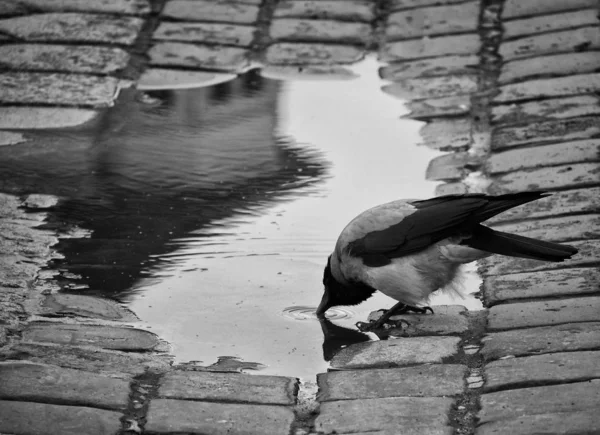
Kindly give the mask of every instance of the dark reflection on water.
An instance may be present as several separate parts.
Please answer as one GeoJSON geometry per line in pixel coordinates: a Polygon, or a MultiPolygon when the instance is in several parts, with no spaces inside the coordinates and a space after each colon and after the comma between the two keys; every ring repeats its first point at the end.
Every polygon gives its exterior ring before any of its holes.
{"type": "Polygon", "coordinates": [[[32,142],[16,147],[0,147],[0,190],[21,193],[33,192],[57,195],[65,199],[52,213],[57,223],[72,223],[93,231],[91,239],[66,239],[57,247],[67,257],[57,265],[83,276],[91,291],[121,299],[140,277],[149,275],[152,269],[169,261],[164,255],[177,249],[179,245],[174,241],[226,217],[254,215],[264,207],[293,193],[298,194],[324,177],[327,168],[317,153],[274,134],[280,85],[251,72],[233,81],[202,89],[155,91],[144,94],[131,90],[122,93],[119,104],[106,112],[98,121],[84,128],[29,133],[32,142]]]}

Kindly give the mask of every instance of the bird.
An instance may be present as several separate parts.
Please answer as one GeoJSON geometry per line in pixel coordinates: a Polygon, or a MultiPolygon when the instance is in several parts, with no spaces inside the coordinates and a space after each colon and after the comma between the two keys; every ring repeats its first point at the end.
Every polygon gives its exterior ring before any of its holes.
{"type": "Polygon", "coordinates": [[[335,306],[360,304],[378,291],[399,302],[368,328],[380,328],[392,315],[410,311],[422,313],[433,310],[425,306],[430,294],[438,289],[451,290],[457,285],[461,265],[495,254],[553,262],[560,262],[570,258],[579,251],[573,246],[545,241],[494,230],[481,223],[507,210],[551,195],[547,192],[534,191],[497,195],[478,193],[445,195],[423,200],[398,200],[375,206],[358,215],[340,233],[332,253],[328,258],[323,277],[324,293],[316,312],[317,318],[324,318],[327,310],[335,306]]]}

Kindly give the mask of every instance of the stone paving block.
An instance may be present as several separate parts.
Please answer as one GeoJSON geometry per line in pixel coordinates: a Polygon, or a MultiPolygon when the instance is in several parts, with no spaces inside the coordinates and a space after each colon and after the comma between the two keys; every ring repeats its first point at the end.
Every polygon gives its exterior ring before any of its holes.
{"type": "Polygon", "coordinates": [[[11,18],[0,20],[0,31],[7,34],[25,41],[60,42],[98,42],[129,45],[133,44],[143,24],[143,19],[134,17],[120,16],[114,16],[98,14],[70,13],[48,13],[44,14],[37,14],[11,18]]]}
{"type": "Polygon", "coordinates": [[[577,412],[567,412],[531,415],[486,423],[478,427],[476,431],[476,435],[496,435],[509,433],[513,435],[521,435],[542,434],[553,435],[576,434],[591,434],[600,432],[600,414],[595,411],[581,411],[577,412]]]}
{"type": "Polygon", "coordinates": [[[429,364],[409,367],[386,369],[354,370],[335,371],[319,374],[317,378],[319,389],[318,400],[322,402],[340,400],[414,396],[415,397],[444,396],[458,395],[462,393],[464,388],[464,378],[467,372],[467,366],[453,364],[429,364]]]}
{"type": "Polygon", "coordinates": [[[393,81],[416,77],[421,77],[470,74],[475,72],[479,63],[479,58],[475,55],[456,55],[452,56],[443,56],[431,58],[409,61],[394,62],[379,69],[379,74],[382,79],[393,81]]]}
{"type": "Polygon", "coordinates": [[[161,22],[151,37],[155,40],[179,41],[208,43],[214,43],[241,46],[247,47],[252,43],[256,29],[255,27],[251,26],[220,23],[200,23],[178,22],[161,22]]]}
{"type": "Polygon", "coordinates": [[[108,47],[41,44],[11,44],[0,46],[0,67],[19,70],[43,70],[105,74],[111,74],[126,67],[130,58],[129,54],[120,48],[108,47]]]}
{"type": "Polygon", "coordinates": [[[180,66],[198,68],[206,68],[239,73],[249,69],[249,62],[246,49],[235,47],[221,47],[172,42],[162,42],[154,45],[148,52],[151,65],[168,66],[180,66]]]}
{"type": "Polygon", "coordinates": [[[302,1],[296,0],[283,0],[278,3],[273,15],[274,18],[299,18],[322,19],[329,19],[371,22],[375,17],[375,5],[372,1],[354,0],[343,1],[319,0],[306,0],[302,1]]]}
{"type": "Polygon", "coordinates": [[[513,60],[502,65],[500,75],[498,80],[500,85],[532,77],[541,76],[561,76],[566,75],[591,73],[597,70],[598,66],[598,54],[595,50],[590,52],[584,52],[566,53],[513,60]]]}
{"type": "Polygon", "coordinates": [[[600,33],[597,26],[589,26],[576,29],[540,34],[505,42],[499,46],[499,53],[505,61],[520,58],[558,53],[562,52],[571,53],[574,51],[593,50],[600,48],[600,33]]]}
{"type": "Polygon", "coordinates": [[[299,65],[290,65],[288,66],[268,66],[260,69],[259,74],[263,77],[278,80],[333,80],[337,81],[344,80],[352,80],[357,78],[358,74],[347,68],[333,65],[315,65],[311,66],[299,65]]]}
{"type": "Polygon", "coordinates": [[[435,196],[438,196],[454,194],[462,194],[469,193],[469,187],[465,184],[461,182],[454,182],[450,183],[446,183],[440,184],[435,188],[435,196]]]}
{"type": "Polygon", "coordinates": [[[112,300],[84,295],[61,293],[55,293],[45,297],[38,310],[38,314],[71,315],[127,322],[132,322],[139,319],[133,313],[117,302],[112,300]]]}
{"type": "Polygon", "coordinates": [[[542,121],[548,119],[557,119],[572,118],[581,116],[600,115],[600,97],[593,95],[582,95],[573,97],[559,98],[554,98],[538,101],[534,101],[515,104],[505,104],[492,107],[492,121],[495,124],[508,123],[520,123],[536,121],[542,121]]]}
{"type": "Polygon", "coordinates": [[[397,80],[394,83],[383,86],[382,91],[397,98],[410,100],[417,99],[445,97],[463,94],[468,94],[477,90],[477,78],[473,75],[445,75],[447,76],[410,78],[409,79],[397,80]]]}
{"type": "Polygon", "coordinates": [[[19,143],[25,142],[28,140],[20,133],[16,133],[5,131],[0,131],[0,146],[15,145],[19,143]]]}
{"type": "Polygon", "coordinates": [[[133,328],[95,325],[65,324],[48,322],[31,322],[23,332],[23,342],[48,342],[58,344],[83,345],[92,345],[107,349],[135,351],[149,351],[159,347],[160,341],[156,335],[147,331],[133,328]]]}
{"type": "Polygon", "coordinates": [[[388,43],[384,45],[380,54],[380,59],[385,62],[397,61],[400,60],[452,55],[474,55],[480,50],[481,42],[478,34],[465,34],[463,35],[454,35],[422,38],[388,43]]]}
{"type": "MultiPolygon", "coordinates": [[[[434,315],[410,314],[397,315],[390,317],[391,321],[396,322],[403,320],[409,322],[409,325],[404,324],[397,328],[392,328],[387,331],[393,336],[400,336],[405,337],[431,335],[444,335],[459,334],[467,331],[469,327],[469,323],[466,317],[466,307],[458,305],[436,305],[434,315]]],[[[377,321],[381,316],[383,311],[379,310],[370,313],[368,317],[368,321],[377,321]]]]}
{"type": "Polygon", "coordinates": [[[254,5],[230,2],[218,2],[207,0],[170,0],[165,6],[162,12],[162,16],[177,19],[191,21],[211,21],[232,23],[249,24],[255,23],[258,17],[259,10],[259,6],[254,5]]]}
{"type": "Polygon", "coordinates": [[[529,272],[500,276],[488,277],[483,284],[483,292],[485,297],[486,305],[494,304],[503,301],[517,299],[525,299],[542,297],[565,296],[576,296],[588,293],[597,292],[600,287],[600,268],[573,268],[571,269],[554,270],[539,272],[529,272]]]}
{"type": "Polygon", "coordinates": [[[261,405],[212,403],[169,399],[155,399],[150,403],[145,428],[146,433],[209,433],[213,435],[235,435],[266,434],[278,435],[290,433],[291,427],[294,420],[294,413],[290,407],[261,405]]]}
{"type": "Polygon", "coordinates": [[[600,380],[589,381],[562,385],[546,386],[498,392],[481,395],[481,409],[479,416],[481,423],[531,415],[561,412],[573,412],[598,409],[600,405],[600,380]]]}
{"type": "Polygon", "coordinates": [[[2,72],[0,76],[0,102],[5,103],[33,104],[82,105],[96,107],[109,107],[113,105],[119,91],[120,81],[115,78],[106,76],[102,77],[77,74],[53,73],[23,72],[2,72]]]}
{"type": "Polygon", "coordinates": [[[444,151],[454,151],[463,148],[467,148],[471,143],[471,121],[468,119],[458,119],[454,120],[445,120],[430,122],[423,126],[420,130],[420,134],[423,140],[421,144],[433,149],[444,151]]]}
{"type": "Polygon", "coordinates": [[[471,108],[470,95],[460,95],[454,96],[412,101],[405,104],[410,111],[409,115],[405,115],[406,118],[421,119],[427,119],[439,117],[465,115],[469,114],[471,108]]]}
{"type": "Polygon", "coordinates": [[[448,5],[432,7],[424,7],[396,12],[392,12],[388,17],[385,34],[387,40],[407,39],[431,35],[442,35],[456,33],[464,33],[476,31],[478,23],[480,8],[479,2],[474,1],[453,5],[448,5]]]}
{"type": "Polygon", "coordinates": [[[285,18],[281,18],[272,20],[269,32],[270,37],[274,40],[281,40],[307,42],[311,41],[320,42],[347,43],[353,43],[368,44],[371,39],[372,28],[370,24],[327,20],[318,20],[285,18]]]}
{"type": "Polygon", "coordinates": [[[161,373],[170,369],[170,358],[149,354],[142,354],[105,350],[94,347],[84,347],[61,344],[43,343],[25,343],[21,342],[14,345],[0,353],[3,358],[25,360],[36,363],[47,364],[102,374],[117,378],[127,379],[133,376],[141,375],[147,371],[151,373],[161,373]]]}
{"type": "Polygon", "coordinates": [[[504,21],[503,24],[504,29],[503,38],[504,41],[527,35],[545,32],[560,30],[588,25],[595,25],[598,23],[597,14],[597,5],[595,9],[589,9],[570,12],[563,12],[556,14],[546,15],[516,20],[504,21]]]}
{"type": "Polygon", "coordinates": [[[517,17],[555,13],[561,11],[589,8],[597,7],[597,0],[571,0],[567,1],[555,0],[551,1],[545,0],[529,0],[525,1],[521,0],[507,0],[504,5],[502,15],[504,19],[517,17]]]}
{"type": "Polygon", "coordinates": [[[334,433],[338,434],[362,432],[376,433],[378,431],[402,428],[402,434],[431,434],[446,433],[449,421],[448,416],[454,399],[438,397],[394,397],[387,398],[336,401],[321,403],[320,412],[315,421],[315,427],[319,433],[330,434],[334,433]]]}
{"type": "Polygon", "coordinates": [[[585,297],[551,300],[512,303],[493,306],[489,311],[488,320],[488,330],[502,330],[529,327],[542,326],[565,323],[582,322],[597,320],[600,312],[600,296],[589,296],[585,297]]]}
{"type": "Polygon", "coordinates": [[[18,14],[22,14],[40,12],[89,12],[119,14],[146,15],[150,13],[150,5],[148,0],[103,0],[99,1],[87,0],[4,0],[2,6],[0,6],[0,12],[10,12],[18,14]],[[7,7],[9,11],[3,11],[2,7],[7,7]],[[12,6],[13,10],[10,10],[12,6]]]}
{"type": "Polygon", "coordinates": [[[23,362],[6,361],[8,362],[0,362],[0,398],[12,400],[59,403],[71,405],[77,405],[119,410],[127,407],[129,392],[129,382],[124,380],[82,371],[54,366],[23,362]]]}
{"type": "Polygon", "coordinates": [[[398,10],[412,8],[429,6],[446,5],[464,2],[466,0],[391,0],[389,6],[391,10],[398,10]]]}
{"type": "Polygon", "coordinates": [[[594,74],[582,74],[570,76],[535,80],[511,84],[500,87],[500,93],[492,100],[496,103],[501,102],[508,102],[539,98],[557,97],[571,95],[593,93],[600,90],[600,73],[594,74]]]}
{"type": "Polygon", "coordinates": [[[485,366],[486,381],[484,391],[488,392],[500,389],[517,388],[554,383],[562,383],[600,378],[600,351],[583,351],[579,352],[568,352],[547,354],[493,361],[485,366]]]}
{"type": "Polygon", "coordinates": [[[579,240],[595,238],[600,238],[600,214],[588,214],[584,215],[568,216],[543,219],[528,220],[520,222],[512,223],[495,224],[493,228],[500,231],[517,234],[531,238],[557,242],[562,242],[572,240],[579,240]]]}
{"type": "Polygon", "coordinates": [[[397,367],[425,363],[440,363],[443,359],[455,355],[458,351],[459,337],[445,336],[447,337],[416,337],[361,343],[346,347],[334,356],[331,362],[331,368],[336,369],[381,368],[397,367]]]}
{"type": "Polygon", "coordinates": [[[481,352],[487,361],[512,356],[521,356],[543,354],[558,352],[568,352],[600,349],[600,322],[587,322],[585,323],[573,323],[523,329],[518,329],[487,334],[482,340],[483,345],[481,352]]]}
{"type": "Polygon", "coordinates": [[[362,59],[366,54],[365,50],[351,45],[308,43],[282,43],[274,43],[268,47],[266,53],[266,63],[274,65],[318,65],[347,64],[356,62],[362,59]]]}
{"type": "Polygon", "coordinates": [[[159,396],[163,398],[197,400],[224,401],[279,405],[293,405],[295,401],[295,392],[297,388],[297,379],[277,376],[264,376],[233,373],[221,373],[182,371],[174,371],[169,373],[160,381],[159,396]]]}
{"type": "Polygon", "coordinates": [[[600,117],[594,116],[582,117],[531,123],[521,126],[495,128],[492,139],[492,148],[494,151],[520,145],[540,143],[543,142],[562,142],[577,139],[584,139],[597,136],[600,132],[600,117]]]}
{"type": "Polygon", "coordinates": [[[590,266],[597,264],[600,260],[600,240],[571,241],[568,244],[580,250],[571,259],[556,263],[510,257],[492,256],[479,261],[479,273],[485,276],[498,275],[545,270],[553,270],[573,267],[590,266]]]}
{"type": "Polygon", "coordinates": [[[92,120],[98,115],[98,111],[91,109],[56,107],[38,107],[16,106],[4,106],[0,108],[0,128],[11,129],[35,129],[58,128],[78,126],[86,123],[92,120]]]}
{"type": "Polygon", "coordinates": [[[471,165],[476,164],[474,157],[467,152],[455,152],[453,153],[447,153],[434,158],[429,163],[426,172],[426,179],[438,181],[445,180],[457,180],[462,179],[470,173],[469,167],[473,167],[471,165]]]}
{"type": "Polygon", "coordinates": [[[238,76],[231,73],[222,73],[199,71],[191,71],[162,68],[149,68],[144,71],[137,82],[137,89],[142,90],[171,89],[183,89],[204,87],[230,81],[238,76]]]}
{"type": "Polygon", "coordinates": [[[0,433],[7,434],[33,434],[37,435],[44,434],[77,435],[116,435],[121,429],[120,419],[122,414],[118,412],[86,407],[68,406],[27,402],[7,401],[0,400],[0,433]]]}
{"type": "Polygon", "coordinates": [[[598,163],[578,163],[576,164],[566,165],[537,169],[518,171],[492,178],[492,183],[489,187],[489,192],[495,194],[515,192],[531,189],[540,190],[548,190],[578,187],[600,183],[600,172],[598,163]]]}

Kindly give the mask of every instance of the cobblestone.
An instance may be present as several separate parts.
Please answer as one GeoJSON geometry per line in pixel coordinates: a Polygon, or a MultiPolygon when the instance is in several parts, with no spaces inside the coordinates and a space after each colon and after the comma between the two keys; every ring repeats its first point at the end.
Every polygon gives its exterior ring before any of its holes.
{"type": "Polygon", "coordinates": [[[537,121],[542,121],[546,119],[561,119],[600,114],[600,97],[593,95],[583,95],[574,97],[558,98],[553,98],[539,101],[535,101],[516,104],[508,104],[492,107],[492,121],[497,124],[502,123],[519,123],[537,121]]]}
{"type": "Polygon", "coordinates": [[[390,0],[390,9],[392,11],[405,9],[419,7],[433,6],[454,4],[463,2],[465,0],[390,0]]]}
{"type": "Polygon", "coordinates": [[[421,144],[433,149],[444,151],[453,151],[467,148],[471,142],[471,123],[469,119],[458,119],[454,120],[446,120],[430,122],[420,129],[420,134],[423,141],[421,144]]]}
{"type": "Polygon", "coordinates": [[[363,49],[351,45],[307,43],[281,43],[271,44],[266,51],[266,63],[273,65],[321,65],[344,64],[353,63],[362,59],[366,53],[363,49]]]}
{"type": "Polygon", "coordinates": [[[541,143],[544,142],[561,142],[578,139],[584,139],[597,136],[600,132],[600,117],[594,116],[589,117],[571,118],[563,120],[557,120],[531,123],[523,126],[496,128],[494,132],[492,146],[494,151],[520,145],[541,143]]]}
{"type": "Polygon", "coordinates": [[[571,76],[534,80],[502,86],[500,89],[500,94],[494,98],[494,102],[507,102],[538,98],[542,98],[555,97],[579,94],[593,93],[600,89],[600,74],[580,74],[571,76]]]}
{"type": "Polygon", "coordinates": [[[36,129],[53,128],[70,127],[84,124],[92,120],[98,115],[97,111],[90,109],[55,107],[4,106],[0,108],[0,128],[11,129],[36,129]]]}
{"type": "Polygon", "coordinates": [[[245,70],[249,67],[249,62],[247,58],[247,50],[239,47],[221,47],[172,42],[162,42],[156,44],[149,50],[150,64],[160,66],[181,66],[185,67],[213,69],[231,72],[241,72],[245,70]]]}
{"type": "Polygon", "coordinates": [[[252,26],[217,23],[164,22],[162,22],[155,31],[151,37],[155,40],[178,41],[225,44],[246,47],[252,43],[256,29],[252,26]]]}
{"type": "Polygon", "coordinates": [[[259,71],[260,75],[267,78],[279,80],[315,80],[354,80],[358,75],[349,69],[344,67],[333,65],[314,65],[310,66],[302,65],[285,65],[281,66],[267,66],[259,71]]]}
{"type": "Polygon", "coordinates": [[[591,350],[600,350],[600,322],[586,322],[584,323],[574,323],[524,329],[518,329],[487,334],[482,340],[483,346],[481,352],[487,360],[494,360],[511,356],[521,356],[552,353],[591,350]]]}
{"type": "Polygon", "coordinates": [[[396,80],[394,83],[381,87],[384,92],[398,98],[411,100],[416,99],[447,97],[464,94],[468,94],[477,90],[477,81],[475,76],[471,75],[446,75],[448,76],[411,78],[402,80],[396,80]]]}
{"type": "Polygon", "coordinates": [[[364,45],[368,44],[371,39],[371,26],[366,23],[359,23],[328,20],[313,20],[303,19],[284,18],[273,20],[270,29],[270,36],[275,40],[309,42],[309,41],[322,42],[345,43],[359,43],[364,45]]]}
{"type": "Polygon", "coordinates": [[[466,34],[464,35],[454,35],[439,37],[429,37],[411,40],[387,43],[384,46],[381,53],[381,60],[388,62],[402,60],[451,55],[471,55],[475,54],[480,50],[481,42],[477,34],[466,34]]]}
{"type": "Polygon", "coordinates": [[[534,15],[555,13],[555,12],[579,9],[597,7],[597,0],[572,0],[565,2],[558,0],[554,0],[550,1],[546,0],[530,0],[526,1],[518,0],[506,0],[505,4],[504,4],[502,16],[507,19],[510,18],[534,15]]]}
{"type": "Polygon", "coordinates": [[[595,50],[590,52],[566,53],[513,60],[502,65],[498,80],[500,84],[504,84],[532,77],[541,76],[560,76],[574,74],[580,74],[591,73],[596,71],[598,63],[598,54],[595,50]]]}
{"type": "Polygon", "coordinates": [[[335,371],[318,375],[319,392],[318,399],[323,402],[340,400],[411,396],[417,397],[458,395],[462,393],[464,386],[464,377],[467,371],[467,366],[452,364],[429,364],[402,368],[335,371]]]}
{"type": "Polygon", "coordinates": [[[406,106],[410,111],[409,115],[404,115],[409,118],[420,119],[427,119],[439,117],[466,115],[470,112],[471,108],[470,95],[460,95],[458,96],[454,96],[412,101],[406,103],[406,106]]]}
{"type": "Polygon", "coordinates": [[[556,14],[546,15],[508,21],[503,23],[504,31],[503,36],[504,40],[507,40],[522,36],[545,32],[549,32],[588,25],[596,25],[598,21],[597,16],[597,4],[595,9],[580,10],[572,12],[563,12],[556,14]]]}
{"type": "Polygon", "coordinates": [[[100,319],[130,322],[138,320],[134,314],[116,301],[84,295],[61,293],[46,296],[37,310],[39,314],[50,315],[75,315],[83,317],[100,318],[100,319]]]}
{"type": "Polygon", "coordinates": [[[284,0],[278,3],[273,15],[276,18],[296,18],[329,19],[371,22],[375,17],[374,9],[375,5],[372,1],[354,0],[343,1],[345,2],[326,0],[306,0],[302,1],[294,0],[284,0]]]}
{"type": "Polygon", "coordinates": [[[426,179],[439,181],[442,180],[455,180],[462,179],[470,173],[467,167],[476,162],[468,152],[455,152],[453,153],[447,153],[434,158],[430,161],[426,173],[426,179]]]}
{"type": "Polygon", "coordinates": [[[181,20],[194,21],[225,22],[227,23],[250,24],[255,23],[258,17],[259,7],[256,5],[228,2],[216,2],[208,0],[170,0],[165,6],[162,12],[162,16],[181,20]]]}
{"type": "Polygon", "coordinates": [[[476,71],[479,60],[477,56],[473,55],[456,55],[454,56],[442,56],[431,58],[407,61],[396,62],[380,68],[379,70],[381,78],[392,81],[403,80],[407,78],[437,76],[470,74],[476,71]]]}
{"type": "Polygon", "coordinates": [[[509,433],[513,435],[527,435],[541,433],[547,433],[550,427],[553,434],[589,434],[594,433],[600,429],[600,414],[596,411],[580,411],[578,412],[566,412],[542,414],[530,415],[492,422],[485,423],[477,428],[476,435],[489,435],[509,433]]]}
{"type": "Polygon", "coordinates": [[[487,305],[503,301],[517,299],[524,299],[540,297],[571,296],[595,292],[600,286],[600,271],[596,268],[575,268],[571,269],[553,270],[541,272],[528,272],[502,276],[488,277],[483,284],[483,290],[487,305]]]}
{"type": "Polygon", "coordinates": [[[221,73],[201,71],[190,71],[162,68],[149,68],[144,71],[138,81],[137,88],[141,90],[166,89],[182,89],[213,85],[233,80],[238,76],[231,73],[221,73]]]}
{"type": "Polygon", "coordinates": [[[104,0],[100,1],[80,0],[62,0],[58,1],[38,0],[4,0],[4,5],[8,10],[18,14],[30,12],[88,12],[107,13],[122,14],[145,15],[150,13],[150,5],[148,0],[104,0]]]}
{"type": "Polygon", "coordinates": [[[561,242],[559,241],[579,240],[595,238],[600,238],[600,214],[589,214],[585,215],[569,216],[543,219],[529,220],[520,222],[494,225],[494,229],[531,238],[561,242]]]}

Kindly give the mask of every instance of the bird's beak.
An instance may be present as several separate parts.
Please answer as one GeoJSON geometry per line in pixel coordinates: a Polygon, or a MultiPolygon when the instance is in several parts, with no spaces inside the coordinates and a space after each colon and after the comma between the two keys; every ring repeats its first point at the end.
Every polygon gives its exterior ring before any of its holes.
{"type": "Polygon", "coordinates": [[[325,312],[332,306],[330,300],[330,294],[329,289],[326,287],[321,301],[316,311],[316,314],[318,318],[324,318],[325,316],[325,312]]]}

